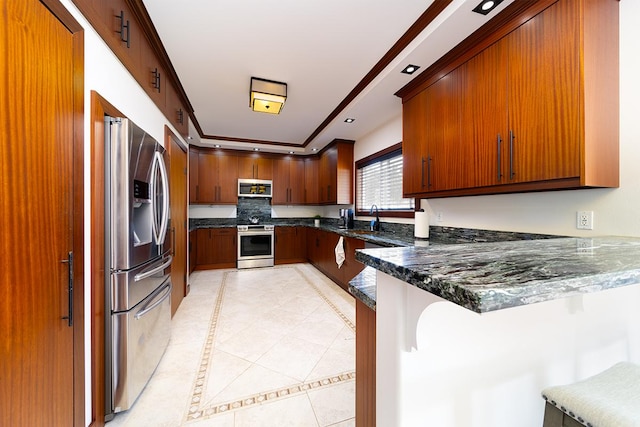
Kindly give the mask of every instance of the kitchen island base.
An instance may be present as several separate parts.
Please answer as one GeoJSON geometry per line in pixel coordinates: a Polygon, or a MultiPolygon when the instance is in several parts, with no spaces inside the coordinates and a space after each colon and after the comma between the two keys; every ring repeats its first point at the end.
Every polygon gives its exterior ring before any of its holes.
{"type": "Polygon", "coordinates": [[[540,391],[549,385],[572,383],[600,372],[620,361],[640,362],[640,284],[478,314],[379,271],[377,277],[376,335],[376,424],[382,426],[495,427],[505,426],[538,427],[542,425],[544,414],[544,402],[540,391]]]}

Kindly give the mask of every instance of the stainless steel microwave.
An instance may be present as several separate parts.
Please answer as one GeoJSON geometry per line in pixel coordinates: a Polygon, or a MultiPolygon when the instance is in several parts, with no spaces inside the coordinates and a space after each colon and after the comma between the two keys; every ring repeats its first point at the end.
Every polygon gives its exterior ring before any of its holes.
{"type": "Polygon", "coordinates": [[[272,198],[272,180],[244,179],[238,179],[238,196],[243,197],[272,198]]]}

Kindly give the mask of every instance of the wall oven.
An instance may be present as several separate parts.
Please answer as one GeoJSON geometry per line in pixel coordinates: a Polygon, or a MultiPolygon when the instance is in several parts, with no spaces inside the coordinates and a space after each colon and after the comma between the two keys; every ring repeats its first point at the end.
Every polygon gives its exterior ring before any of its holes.
{"type": "Polygon", "coordinates": [[[274,266],[274,225],[238,225],[238,248],[237,269],[260,267],[269,267],[274,266]]]}

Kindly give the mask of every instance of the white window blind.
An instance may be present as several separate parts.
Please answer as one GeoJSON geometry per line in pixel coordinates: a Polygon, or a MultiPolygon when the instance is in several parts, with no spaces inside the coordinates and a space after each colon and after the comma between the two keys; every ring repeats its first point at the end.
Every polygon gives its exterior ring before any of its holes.
{"type": "Polygon", "coordinates": [[[402,187],[403,163],[402,154],[398,153],[357,169],[357,210],[369,210],[374,203],[380,210],[414,210],[414,198],[402,198],[402,187]]]}

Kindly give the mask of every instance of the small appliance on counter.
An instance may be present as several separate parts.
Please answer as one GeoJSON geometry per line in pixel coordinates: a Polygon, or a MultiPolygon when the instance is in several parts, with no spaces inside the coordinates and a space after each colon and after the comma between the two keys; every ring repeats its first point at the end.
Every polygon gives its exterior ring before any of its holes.
{"type": "Polygon", "coordinates": [[[352,209],[339,209],[339,228],[344,229],[354,229],[354,214],[352,209]]]}

